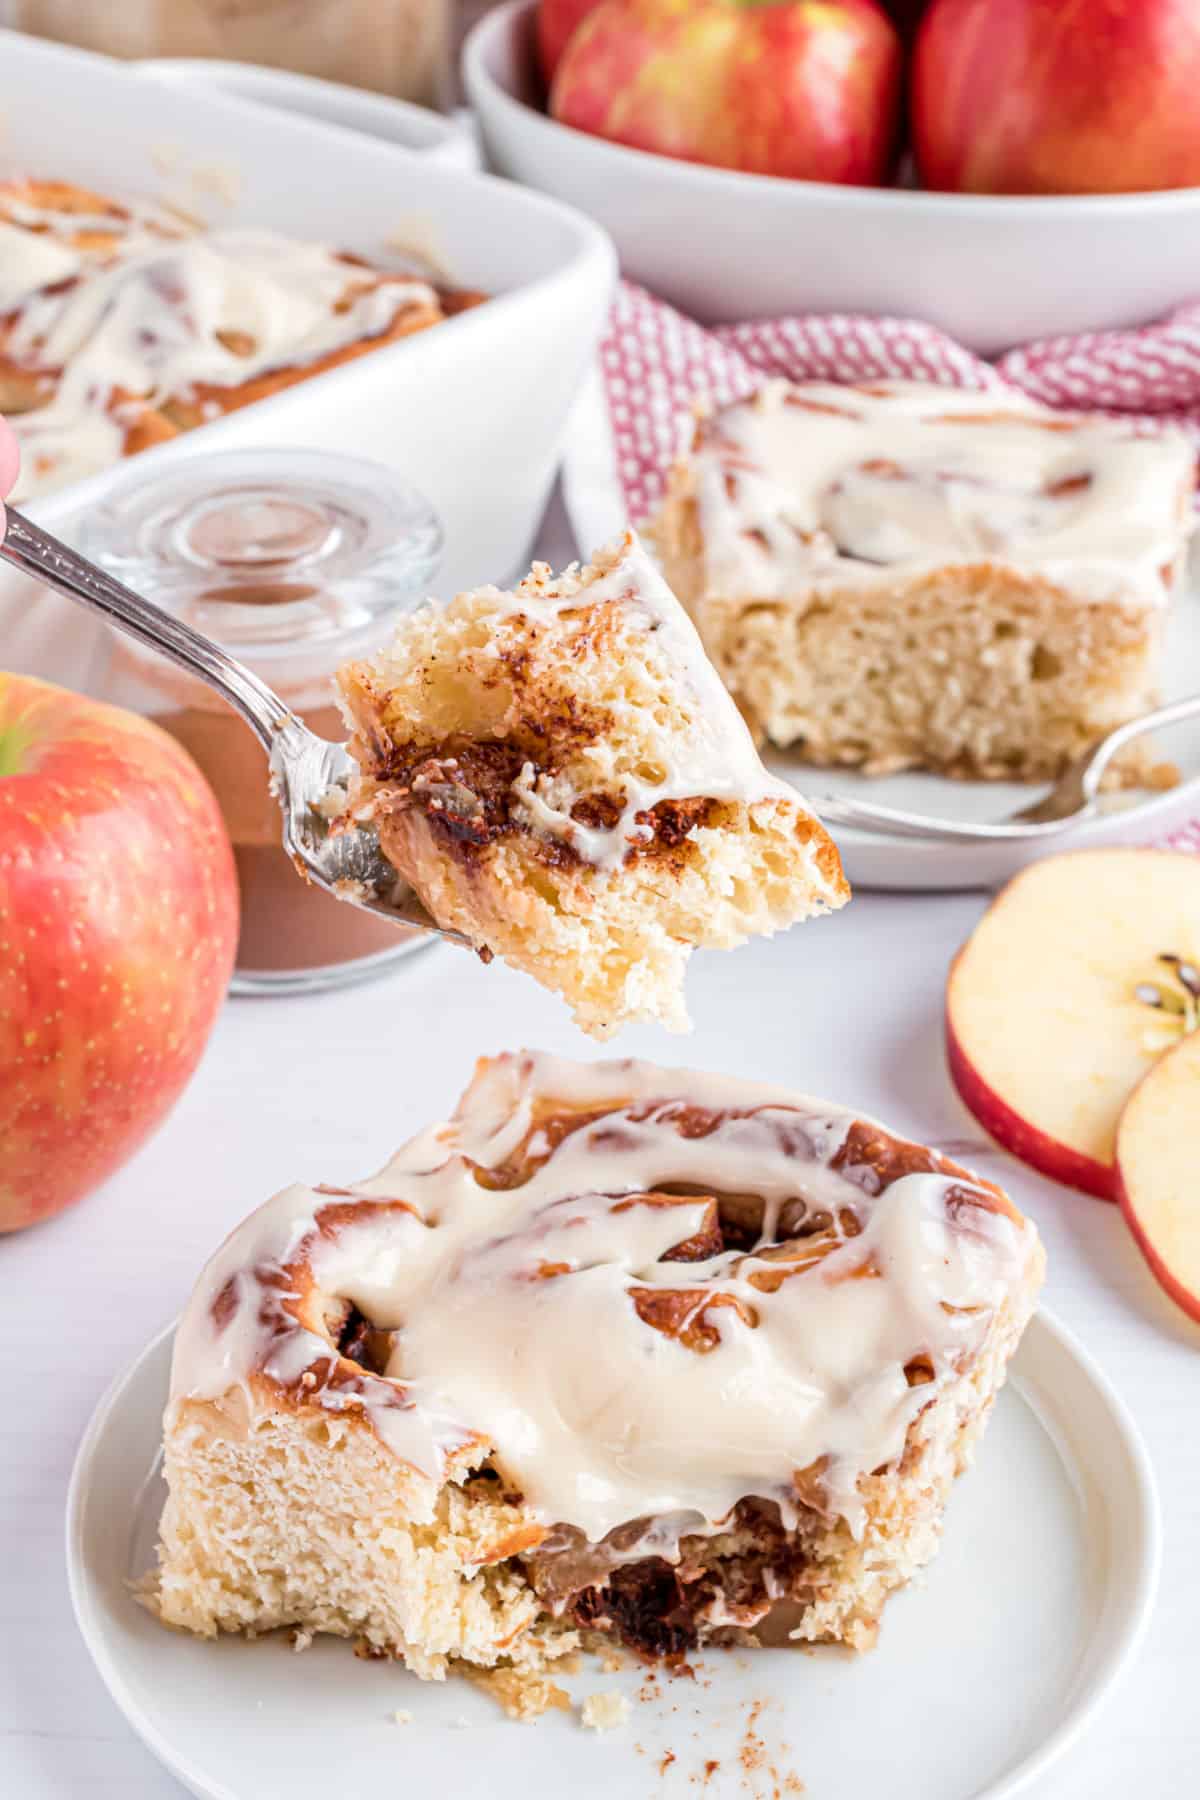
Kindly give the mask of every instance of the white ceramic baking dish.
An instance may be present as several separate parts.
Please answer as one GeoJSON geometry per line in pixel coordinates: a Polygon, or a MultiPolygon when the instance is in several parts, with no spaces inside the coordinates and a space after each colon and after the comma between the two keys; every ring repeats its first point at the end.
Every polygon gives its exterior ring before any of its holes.
{"type": "MultiPolygon", "coordinates": [[[[512,575],[526,557],[557,467],[568,413],[603,323],[616,271],[612,248],[601,229],[560,204],[493,178],[471,174],[381,141],[180,83],[157,81],[113,60],[0,30],[0,171],[61,177],[114,193],[151,194],[176,201],[214,223],[254,223],[375,255],[409,248],[429,258],[450,280],[494,294],[489,303],[144,453],[145,466],[225,447],[325,447],[378,459],[421,488],[442,515],[448,548],[440,588],[453,588],[512,575]]],[[[0,665],[85,686],[90,637],[80,617],[13,576],[0,593],[0,665]]],[[[104,495],[111,476],[103,473],[28,504],[27,511],[50,529],[69,532],[73,518],[104,495]]]]}
{"type": "Polygon", "coordinates": [[[284,70],[204,57],[145,58],[134,65],[140,73],[291,113],[297,113],[323,125],[365,133],[467,170],[478,166],[478,154],[473,135],[462,122],[419,105],[382,94],[353,88],[345,84],[284,70]]]}
{"type": "Polygon", "coordinates": [[[586,211],[613,235],[625,274],[705,323],[797,313],[847,311],[925,318],[984,355],[1045,335],[1139,324],[1195,297],[1200,285],[1200,188],[1128,195],[1022,197],[966,196],[788,180],[705,167],[618,145],[559,124],[544,113],[532,53],[533,0],[511,0],[482,17],[464,47],[463,75],[491,167],[586,211]]]}

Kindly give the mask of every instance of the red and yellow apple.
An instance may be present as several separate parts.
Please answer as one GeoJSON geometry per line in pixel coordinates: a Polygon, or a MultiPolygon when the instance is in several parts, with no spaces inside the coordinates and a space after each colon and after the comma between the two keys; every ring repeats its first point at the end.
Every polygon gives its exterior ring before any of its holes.
{"type": "Polygon", "coordinates": [[[12,1230],[57,1213],[87,1194],[122,1165],[165,1117],[197,1065],[226,989],[237,940],[238,900],[232,852],[214,796],[197,767],[176,741],[145,719],[34,680],[0,673],[0,1231],[12,1230]]]}
{"type": "Polygon", "coordinates": [[[952,191],[1017,195],[1111,193],[1200,185],[1200,7],[1192,0],[957,0],[932,0],[916,38],[911,85],[912,132],[918,167],[925,186],[952,191]]]}
{"type": "Polygon", "coordinates": [[[596,7],[600,0],[539,0],[536,22],[536,34],[539,63],[546,83],[550,84],[569,41],[582,20],[596,7]]]}
{"type": "Polygon", "coordinates": [[[1143,1076],[1183,1034],[1197,1014],[1189,983],[1200,979],[1200,856],[1145,849],[1104,849],[1054,855],[1025,869],[998,895],[951,966],[946,992],[946,1042],[950,1076],[967,1107],[998,1142],[1045,1175],[1105,1199],[1117,1199],[1116,1139],[1121,1112],[1143,1076]]]}
{"type": "Polygon", "coordinates": [[[1135,1239],[1161,1286],[1184,1311],[1200,1322],[1200,1031],[1192,1031],[1145,1076],[1121,1114],[1116,1143],[1119,1200],[1135,1239]]]}
{"type": "Polygon", "coordinates": [[[902,54],[897,32],[875,0],[602,0],[572,35],[551,87],[550,108],[555,118],[571,127],[643,150],[744,172],[868,185],[885,179],[895,143],[902,54]]]}

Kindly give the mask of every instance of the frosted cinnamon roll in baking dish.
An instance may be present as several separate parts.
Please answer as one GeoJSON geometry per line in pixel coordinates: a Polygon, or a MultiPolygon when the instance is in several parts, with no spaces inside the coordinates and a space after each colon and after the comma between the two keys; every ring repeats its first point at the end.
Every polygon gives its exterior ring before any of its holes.
{"type": "Polygon", "coordinates": [[[369,266],[356,255],[259,229],[204,230],[169,209],[111,201],[64,183],[13,181],[0,186],[0,410],[12,416],[23,451],[18,497],[49,490],[433,324],[483,298],[475,293],[448,294],[406,274],[369,266]]]}
{"type": "Polygon", "coordinates": [[[349,1637],[434,1679],[458,1664],[533,1672],[593,1631],[652,1658],[680,1658],[704,1642],[756,1642],[759,1630],[868,1648],[886,1598],[934,1556],[949,1488],[969,1458],[1034,1303],[1044,1261],[1035,1231],[993,1184],[841,1107],[745,1081],[621,1061],[583,1065],[526,1052],[483,1062],[452,1119],[421,1132],[375,1179],[346,1188],[288,1188],[236,1229],[203,1272],[177,1333],[164,1441],[168,1483],[153,1601],[166,1623],[205,1635],[288,1626],[349,1637]]]}
{"type": "Polygon", "coordinates": [[[777,746],[798,745],[806,760],[885,772],[914,765],[972,777],[1047,777],[1105,731],[1155,703],[1164,619],[1190,531],[1194,457],[1181,433],[1141,436],[1119,421],[1050,412],[1013,394],[966,393],[913,382],[842,386],[771,381],[755,396],[702,420],[652,531],[671,585],[692,612],[713,660],[759,735],[777,746]]]}
{"type": "Polygon", "coordinates": [[[344,667],[338,677],[362,777],[349,797],[353,817],[377,824],[384,852],[440,925],[505,958],[564,996],[584,1030],[603,1037],[631,1019],[656,1019],[673,1029],[687,1028],[682,992],[686,961],[695,946],[730,947],[842,904],[849,895],[835,846],[792,788],[769,776],[685,613],[636,539],[629,535],[584,566],[555,577],[541,564],[512,593],[485,587],[408,616],[379,656],[344,667]]]}

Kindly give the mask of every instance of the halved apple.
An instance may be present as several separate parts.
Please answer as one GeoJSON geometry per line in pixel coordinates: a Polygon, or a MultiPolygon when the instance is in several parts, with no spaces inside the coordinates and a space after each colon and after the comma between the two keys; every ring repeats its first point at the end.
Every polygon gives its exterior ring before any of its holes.
{"type": "Polygon", "coordinates": [[[1186,1313],[1200,1321],[1200,1033],[1193,1032],[1168,1053],[1143,1079],[1121,1114],[1116,1141],[1117,1183],[1120,1203],[1136,1240],[1158,1282],[1186,1313]]]}
{"type": "Polygon", "coordinates": [[[1197,1022],[1200,999],[1200,857],[1169,851],[1114,848],[1054,855],[1025,869],[997,897],[951,966],[946,995],[947,1056],[951,1078],[967,1107],[994,1138],[1021,1159],[1058,1181],[1109,1200],[1119,1196],[1114,1156],[1118,1120],[1129,1097],[1152,1065],[1197,1022]]]}

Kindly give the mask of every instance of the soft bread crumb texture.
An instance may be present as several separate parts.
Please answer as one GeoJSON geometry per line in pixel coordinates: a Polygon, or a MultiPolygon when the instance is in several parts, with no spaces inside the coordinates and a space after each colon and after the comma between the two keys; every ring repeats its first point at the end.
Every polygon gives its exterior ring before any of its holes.
{"type": "Polygon", "coordinates": [[[630,1712],[630,1703],[626,1697],[616,1692],[598,1692],[587,1696],[582,1704],[580,1716],[582,1726],[599,1732],[617,1729],[627,1723],[630,1712]]]}
{"type": "MultiPolygon", "coordinates": [[[[919,767],[969,779],[1051,779],[1101,735],[1156,704],[1165,614],[1133,602],[1104,604],[1076,596],[1046,575],[987,560],[937,569],[895,567],[886,586],[839,584],[834,576],[784,597],[712,592],[707,578],[703,535],[687,466],[676,471],[665,507],[648,531],[670,583],[696,622],[707,650],[759,741],[801,751],[807,763],[857,767],[872,775],[919,767]]],[[[1127,781],[1138,781],[1155,759],[1135,745],[1122,761],[1127,781]]]]}
{"type": "Polygon", "coordinates": [[[474,1670],[463,1664],[463,1670],[476,1685],[498,1703],[506,1716],[519,1722],[530,1722],[552,1710],[570,1710],[570,1696],[563,1688],[536,1670],[509,1666],[486,1670],[474,1670]]]}
{"type": "Polygon", "coordinates": [[[157,1611],[165,1623],[211,1638],[221,1631],[259,1633],[292,1626],[354,1639],[364,1653],[395,1656],[425,1679],[442,1679],[455,1659],[488,1669],[503,1661],[538,1666],[577,1647],[575,1633],[562,1630],[550,1641],[535,1631],[541,1605],[518,1568],[505,1560],[528,1535],[528,1514],[496,1496],[491,1483],[445,1483],[430,1506],[426,1483],[407,1481],[402,1467],[361,1419],[336,1419],[267,1404],[251,1418],[232,1400],[227,1406],[190,1402],[170,1436],[166,1454],[170,1495],[162,1519],[157,1611]]]}
{"type": "MultiPolygon", "coordinates": [[[[675,1031],[688,1029],[682,988],[687,960],[695,947],[729,948],[843,904],[849,893],[832,840],[800,800],[761,772],[761,791],[744,798],[706,796],[703,787],[653,809],[619,859],[598,867],[585,846],[614,825],[632,791],[687,773],[699,743],[717,729],[745,734],[725,694],[697,694],[658,633],[625,595],[588,596],[628,554],[628,540],[599,555],[590,566],[555,577],[540,564],[512,595],[484,587],[405,618],[386,652],[341,670],[339,683],[362,776],[352,795],[351,815],[376,819],[384,851],[439,924],[523,970],[566,999],[582,1029],[602,1039],[629,1021],[654,1020],[675,1031]],[[547,810],[569,829],[546,828],[547,810]]],[[[694,633],[681,613],[672,632],[694,633]]]]}

